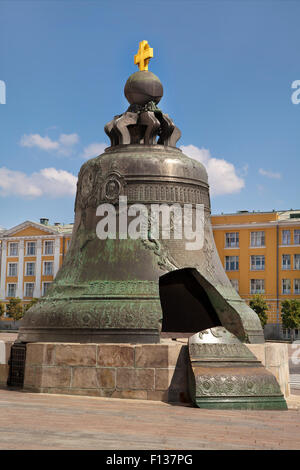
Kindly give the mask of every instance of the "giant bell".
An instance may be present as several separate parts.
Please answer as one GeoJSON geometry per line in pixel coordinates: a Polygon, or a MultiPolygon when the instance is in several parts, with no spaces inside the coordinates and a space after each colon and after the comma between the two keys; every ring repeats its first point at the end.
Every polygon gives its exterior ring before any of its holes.
{"type": "MultiPolygon", "coordinates": [[[[153,73],[141,70],[128,79],[125,89],[130,105],[126,112],[113,118],[104,128],[112,143],[103,154],[84,163],[79,172],[75,205],[75,218],[71,244],[62,266],[46,296],[28,310],[22,322],[18,339],[24,342],[86,342],[97,343],[106,342],[155,343],[160,341],[160,331],[195,332],[222,325],[244,342],[264,342],[263,333],[258,317],[239,296],[233,288],[225,273],[214,243],[210,219],[210,202],[207,172],[203,165],[185,155],[176,145],[181,133],[170,117],[157,107],[163,91],[160,81],[153,73]],[[187,239],[184,233],[181,239],[153,237],[152,232],[146,228],[147,236],[138,238],[120,236],[119,225],[121,214],[119,202],[121,196],[126,196],[128,207],[134,204],[144,204],[150,210],[152,204],[178,205],[183,209],[185,204],[190,204],[194,215],[197,204],[204,206],[204,231],[203,246],[195,250],[187,250],[187,239]],[[116,213],[116,238],[100,239],[96,231],[101,217],[98,207],[104,204],[113,207],[116,213]]],[[[145,223],[151,225],[151,215],[145,223]]],[[[128,227],[132,220],[128,217],[128,227]]]]}

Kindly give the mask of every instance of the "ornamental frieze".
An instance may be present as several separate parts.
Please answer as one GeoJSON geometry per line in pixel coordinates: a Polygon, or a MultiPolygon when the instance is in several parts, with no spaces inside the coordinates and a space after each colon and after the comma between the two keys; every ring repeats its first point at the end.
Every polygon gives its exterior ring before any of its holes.
{"type": "Polygon", "coordinates": [[[143,184],[139,183],[132,183],[127,185],[125,193],[128,199],[128,203],[140,202],[163,203],[167,203],[171,204],[175,203],[198,204],[202,204],[208,209],[210,206],[207,188],[204,188],[197,186],[192,187],[177,183],[165,183],[147,183],[143,184]]]}
{"type": "Polygon", "coordinates": [[[251,352],[241,344],[206,344],[208,343],[199,344],[193,343],[195,344],[190,344],[190,354],[192,358],[192,362],[197,361],[198,357],[202,361],[203,361],[209,358],[217,358],[222,357],[222,359],[227,358],[231,360],[235,358],[236,359],[240,359],[257,360],[253,356],[251,352]]]}
{"type": "Polygon", "coordinates": [[[274,376],[270,375],[264,375],[260,376],[256,374],[254,375],[231,375],[229,376],[225,375],[196,375],[196,393],[197,397],[204,396],[217,396],[221,397],[236,396],[263,396],[278,395],[278,385],[274,376]]]}
{"type": "MultiPolygon", "coordinates": [[[[24,327],[37,326],[41,324],[45,327],[50,327],[54,324],[58,327],[87,328],[103,329],[108,328],[150,328],[157,328],[157,323],[161,316],[160,300],[155,301],[141,300],[124,302],[120,300],[106,300],[94,302],[85,300],[80,301],[74,301],[69,310],[65,312],[60,308],[64,306],[63,301],[52,302],[52,307],[47,303],[47,309],[43,308],[37,309],[34,314],[27,315],[24,327]]],[[[38,307],[43,307],[41,303],[38,307]]]]}
{"type": "Polygon", "coordinates": [[[157,281],[134,281],[128,280],[122,281],[100,280],[98,281],[94,281],[84,284],[76,284],[57,281],[55,293],[54,292],[52,298],[56,297],[60,298],[57,294],[61,291],[65,295],[67,291],[73,298],[85,296],[96,296],[99,298],[106,296],[127,296],[129,295],[134,296],[155,297],[159,298],[159,289],[157,281]]]}

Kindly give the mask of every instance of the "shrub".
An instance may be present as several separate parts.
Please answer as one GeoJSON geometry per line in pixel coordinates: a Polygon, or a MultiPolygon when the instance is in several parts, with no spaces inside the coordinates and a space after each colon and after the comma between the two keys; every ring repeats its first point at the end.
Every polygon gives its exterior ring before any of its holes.
{"type": "Polygon", "coordinates": [[[14,319],[14,321],[16,321],[20,320],[23,316],[24,312],[23,313],[23,308],[22,303],[20,298],[11,298],[8,303],[6,307],[6,312],[9,317],[14,319]]]}
{"type": "Polygon", "coordinates": [[[282,322],[283,327],[292,330],[291,338],[293,342],[294,337],[294,333],[293,329],[300,328],[300,301],[295,299],[288,299],[281,302],[282,322]]]}
{"type": "Polygon", "coordinates": [[[267,322],[268,316],[267,317],[268,306],[265,300],[260,294],[255,294],[252,298],[249,303],[250,307],[256,312],[260,320],[262,327],[264,327],[265,326],[267,322]]]}

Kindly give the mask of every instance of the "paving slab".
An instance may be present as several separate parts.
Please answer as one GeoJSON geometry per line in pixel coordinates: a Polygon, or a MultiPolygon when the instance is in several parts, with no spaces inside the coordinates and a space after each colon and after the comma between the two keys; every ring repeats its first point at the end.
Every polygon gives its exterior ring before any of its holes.
{"type": "Polygon", "coordinates": [[[145,449],[152,450],[231,449],[300,449],[300,408],[286,411],[249,411],[203,410],[186,406],[176,406],[165,403],[146,400],[131,400],[27,393],[8,390],[0,390],[0,449],[94,449],[117,450],[145,449]]]}

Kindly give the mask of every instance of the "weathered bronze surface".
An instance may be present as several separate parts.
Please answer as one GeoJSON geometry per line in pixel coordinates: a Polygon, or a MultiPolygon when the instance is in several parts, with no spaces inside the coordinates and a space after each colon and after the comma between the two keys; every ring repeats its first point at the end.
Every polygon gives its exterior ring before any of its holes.
{"type": "Polygon", "coordinates": [[[158,109],[154,101],[158,95],[155,79],[150,86],[146,79],[139,90],[152,99],[143,106],[135,101],[125,113],[116,117],[106,125],[105,129],[111,140],[111,145],[103,154],[84,163],[79,173],[75,206],[75,220],[71,245],[62,266],[49,293],[25,314],[19,334],[20,341],[107,342],[158,342],[162,318],[162,312],[159,294],[159,277],[171,271],[191,267],[196,269],[201,276],[201,283],[222,324],[244,341],[264,342],[261,326],[258,317],[236,294],[225,273],[215,247],[210,220],[210,204],[207,172],[202,164],[186,156],[175,145],[181,133],[168,116],[158,109]],[[100,240],[96,234],[96,227],[100,218],[96,215],[96,208],[103,203],[112,203],[115,207],[119,218],[118,197],[127,196],[128,204],[142,203],[149,208],[151,204],[192,204],[194,212],[196,204],[204,204],[204,244],[202,249],[187,251],[185,237],[180,240],[155,238],[137,239],[119,239],[117,229],[117,240],[100,240]]]}
{"type": "Polygon", "coordinates": [[[189,352],[191,364],[189,381],[191,397],[198,408],[240,409],[287,409],[286,402],[276,379],[257,359],[249,349],[223,327],[216,327],[202,331],[189,338],[189,352]]]}
{"type": "Polygon", "coordinates": [[[125,95],[130,104],[144,105],[151,101],[155,102],[157,104],[163,96],[163,87],[159,79],[156,75],[149,71],[138,71],[131,75],[128,79],[125,85],[124,92],[125,95]]]}

